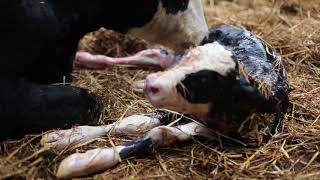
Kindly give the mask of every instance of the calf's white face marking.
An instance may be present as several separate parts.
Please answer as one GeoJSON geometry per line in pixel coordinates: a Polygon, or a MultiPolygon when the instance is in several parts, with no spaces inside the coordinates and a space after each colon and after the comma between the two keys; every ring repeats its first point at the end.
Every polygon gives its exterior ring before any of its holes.
{"type": "Polygon", "coordinates": [[[165,108],[188,114],[188,113],[200,117],[207,115],[208,111],[208,104],[195,104],[188,101],[178,92],[176,87],[185,79],[188,74],[196,73],[202,70],[206,70],[213,71],[223,76],[227,76],[228,72],[236,68],[236,64],[232,57],[232,53],[220,44],[216,42],[214,43],[208,44],[201,46],[196,47],[183,57],[179,63],[167,71],[155,73],[147,76],[145,83],[145,87],[144,91],[147,97],[151,103],[155,106],[159,108],[165,108]]]}
{"type": "Polygon", "coordinates": [[[176,14],[168,14],[163,6],[161,0],[159,3],[158,9],[152,20],[147,24],[140,28],[134,28],[129,30],[128,33],[138,37],[140,37],[154,43],[159,43],[166,46],[178,51],[183,50],[192,46],[196,46],[201,42],[208,32],[208,27],[205,20],[204,13],[201,0],[190,0],[187,9],[183,11],[180,11],[176,14]]]}

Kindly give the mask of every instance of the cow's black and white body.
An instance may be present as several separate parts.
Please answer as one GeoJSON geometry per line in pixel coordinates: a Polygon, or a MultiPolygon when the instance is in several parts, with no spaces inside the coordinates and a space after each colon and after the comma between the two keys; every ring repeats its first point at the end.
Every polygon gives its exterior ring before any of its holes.
{"type": "MultiPolygon", "coordinates": [[[[105,57],[100,55],[78,54],[77,63],[93,68],[103,68],[111,65],[122,64],[157,66],[164,69],[164,71],[148,75],[145,80],[140,81],[134,85],[137,90],[144,93],[149,101],[157,108],[165,108],[189,115],[197,120],[174,127],[168,126],[160,126],[162,117],[169,117],[170,113],[152,118],[146,118],[130,116],[112,125],[117,131],[108,130],[108,126],[104,127],[93,127],[89,130],[80,127],[72,130],[58,131],[44,136],[42,140],[43,145],[58,149],[64,148],[97,138],[97,134],[92,135],[92,131],[96,128],[97,132],[102,128],[107,130],[99,135],[109,133],[116,135],[118,131],[126,131],[125,124],[134,122],[136,130],[151,123],[155,127],[139,138],[123,145],[104,149],[98,149],[79,154],[72,155],[64,160],[61,164],[57,174],[60,177],[74,177],[88,174],[112,167],[123,159],[140,153],[151,145],[156,146],[167,145],[175,141],[185,141],[194,136],[200,136],[210,139],[213,135],[213,131],[228,135],[234,135],[246,119],[254,113],[268,113],[274,115],[270,125],[266,129],[269,137],[275,133],[278,126],[281,122],[289,104],[288,95],[290,90],[284,67],[279,56],[265,42],[246,30],[227,25],[223,25],[211,30],[200,46],[194,48],[184,54],[176,54],[170,51],[162,49],[148,49],[130,57],[118,58],[105,57]]],[[[143,134],[137,130],[136,134],[143,134]]]]}
{"type": "Polygon", "coordinates": [[[2,0],[0,4],[0,13],[1,27],[0,31],[2,35],[0,49],[0,81],[1,85],[0,98],[0,118],[2,124],[0,130],[0,139],[18,136],[28,133],[49,129],[68,127],[75,124],[83,124],[96,121],[99,117],[101,106],[96,96],[81,88],[59,85],[48,85],[55,83],[60,83],[71,80],[70,75],[72,71],[74,57],[79,40],[83,35],[100,27],[104,27],[125,33],[129,33],[154,42],[169,46],[174,49],[180,50],[191,45],[197,45],[204,37],[208,30],[206,25],[200,0],[132,0],[128,1],[108,0],[74,0],[66,1],[44,0],[2,0]]]}

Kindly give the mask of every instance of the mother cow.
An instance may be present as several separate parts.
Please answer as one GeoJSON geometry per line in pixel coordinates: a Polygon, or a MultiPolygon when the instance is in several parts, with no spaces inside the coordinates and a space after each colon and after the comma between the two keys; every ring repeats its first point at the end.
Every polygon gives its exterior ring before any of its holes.
{"type": "Polygon", "coordinates": [[[55,83],[62,83],[64,79],[71,80],[70,75],[72,71],[74,57],[79,39],[86,33],[94,30],[102,26],[125,33],[129,33],[147,40],[165,45],[175,49],[183,49],[189,46],[198,44],[204,37],[208,30],[204,18],[201,0],[70,0],[66,1],[52,0],[1,0],[0,5],[1,34],[0,57],[0,82],[1,86],[0,95],[0,139],[18,137],[22,135],[52,128],[61,128],[70,126],[74,124],[83,124],[96,121],[99,116],[101,108],[96,96],[86,90],[76,87],[60,85],[49,85],[55,83]]]}

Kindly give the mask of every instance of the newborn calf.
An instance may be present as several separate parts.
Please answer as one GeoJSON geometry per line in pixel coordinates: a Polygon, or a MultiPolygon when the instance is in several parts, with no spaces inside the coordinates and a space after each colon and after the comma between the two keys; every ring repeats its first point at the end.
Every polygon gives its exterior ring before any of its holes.
{"type": "MultiPolygon", "coordinates": [[[[144,93],[150,102],[157,108],[165,108],[187,114],[206,126],[193,122],[175,127],[162,126],[154,128],[144,136],[125,145],[109,149],[90,151],[86,153],[73,155],[63,161],[58,172],[58,177],[72,177],[94,172],[114,166],[120,159],[130,157],[122,154],[125,148],[131,157],[142,152],[139,150],[152,146],[167,145],[175,141],[180,141],[189,139],[196,134],[208,138],[212,137],[212,130],[225,134],[231,134],[237,131],[242,122],[254,113],[268,113],[273,114],[273,119],[269,127],[269,135],[274,134],[283,117],[289,103],[288,99],[289,87],[285,71],[279,56],[263,41],[248,31],[231,26],[224,25],[211,30],[201,45],[184,54],[178,54],[162,49],[151,49],[143,51],[133,56],[124,58],[112,58],[99,55],[95,56],[84,53],[78,54],[76,62],[84,66],[101,69],[111,65],[122,64],[156,66],[165,69],[165,71],[148,75],[146,79],[135,84],[135,89],[144,93]],[[96,159],[98,152],[103,152],[104,158],[96,159]],[[80,159],[84,164],[74,164],[74,159],[80,159]],[[139,151],[133,150],[138,147],[139,151]]],[[[58,142],[69,137],[65,136],[54,140],[58,142]]],[[[89,133],[83,131],[82,136],[90,137],[89,133]]],[[[46,144],[46,139],[43,139],[42,143],[46,144]]]]}
{"type": "Polygon", "coordinates": [[[119,58],[112,58],[98,55],[94,56],[83,53],[77,55],[76,63],[92,68],[103,68],[117,64],[123,64],[153,66],[158,66],[166,71],[151,74],[144,80],[139,82],[134,85],[135,89],[144,93],[149,100],[155,107],[168,109],[191,115],[204,123],[208,126],[214,129],[219,130],[225,129],[230,122],[241,122],[254,112],[263,113],[275,113],[274,119],[269,128],[271,134],[274,134],[277,126],[283,117],[283,113],[287,108],[289,87],[285,71],[280,58],[265,42],[246,30],[227,25],[224,25],[211,30],[207,38],[203,41],[201,46],[196,47],[185,54],[175,54],[169,51],[161,49],[151,49],[143,51],[131,57],[119,58]]]}

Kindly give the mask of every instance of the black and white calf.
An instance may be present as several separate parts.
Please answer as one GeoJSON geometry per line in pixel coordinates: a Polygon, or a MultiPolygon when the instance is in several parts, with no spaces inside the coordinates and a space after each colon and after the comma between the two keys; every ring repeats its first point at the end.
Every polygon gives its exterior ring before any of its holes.
{"type": "MultiPolygon", "coordinates": [[[[70,177],[84,175],[108,168],[114,165],[124,158],[138,154],[140,150],[152,145],[156,146],[169,144],[175,141],[181,141],[189,139],[194,135],[198,135],[208,138],[212,137],[212,130],[226,135],[235,133],[247,118],[254,113],[269,113],[273,115],[270,126],[266,128],[269,136],[275,133],[278,126],[281,122],[289,102],[288,98],[289,86],[284,68],[280,58],[265,42],[246,30],[227,25],[223,25],[211,30],[200,46],[195,47],[185,54],[178,54],[162,49],[149,49],[130,57],[120,58],[114,58],[102,56],[94,56],[87,54],[79,54],[76,62],[85,66],[102,68],[118,64],[145,65],[158,66],[167,70],[148,75],[146,79],[134,85],[136,89],[144,93],[151,103],[158,108],[165,108],[189,115],[196,121],[174,127],[164,126],[155,127],[143,136],[124,145],[111,148],[94,150],[81,154],[73,154],[61,163],[58,173],[58,177],[70,177]]],[[[74,129],[54,132],[43,137],[42,144],[53,148],[62,148],[99,137],[91,135],[89,131],[81,127],[74,129]]],[[[161,124],[161,119],[151,121],[138,116],[136,121],[132,121],[138,130],[142,124],[145,128],[149,121],[154,123],[150,127],[161,124]]],[[[124,125],[112,124],[115,128],[125,130],[131,116],[117,122],[124,125]]],[[[106,127],[90,127],[98,129],[107,129],[98,136],[108,133],[118,135],[115,130],[110,130],[106,127]]]]}
{"type": "Polygon", "coordinates": [[[190,46],[198,45],[204,37],[208,30],[204,17],[201,0],[74,0],[64,1],[46,0],[1,0],[0,5],[0,14],[1,26],[0,31],[2,35],[0,49],[0,82],[1,86],[0,97],[0,117],[2,125],[0,127],[0,139],[19,137],[27,133],[31,133],[54,128],[62,128],[77,124],[87,124],[97,121],[101,108],[98,98],[93,94],[84,89],[69,86],[49,84],[67,82],[71,80],[70,73],[72,72],[74,55],[76,52],[79,39],[86,33],[103,27],[137,36],[153,42],[169,46],[173,49],[181,50],[190,46]]]}
{"type": "MultiPolygon", "coordinates": [[[[226,25],[224,25],[211,30],[209,34],[204,40],[201,45],[184,54],[178,54],[162,49],[150,49],[140,52],[133,56],[121,58],[113,58],[99,55],[95,56],[83,53],[78,55],[76,63],[93,68],[104,68],[112,65],[123,64],[156,66],[166,70],[148,75],[145,80],[139,81],[133,87],[138,91],[144,92],[149,101],[157,108],[164,108],[191,115],[212,128],[223,129],[229,122],[229,120],[241,122],[253,112],[270,113],[276,113],[274,120],[280,119],[288,104],[288,97],[289,87],[284,67],[280,58],[273,49],[268,46],[265,42],[246,30],[226,25]],[[225,118],[221,122],[221,117],[225,118]]],[[[270,134],[275,134],[275,125],[270,128],[270,134]]]]}

